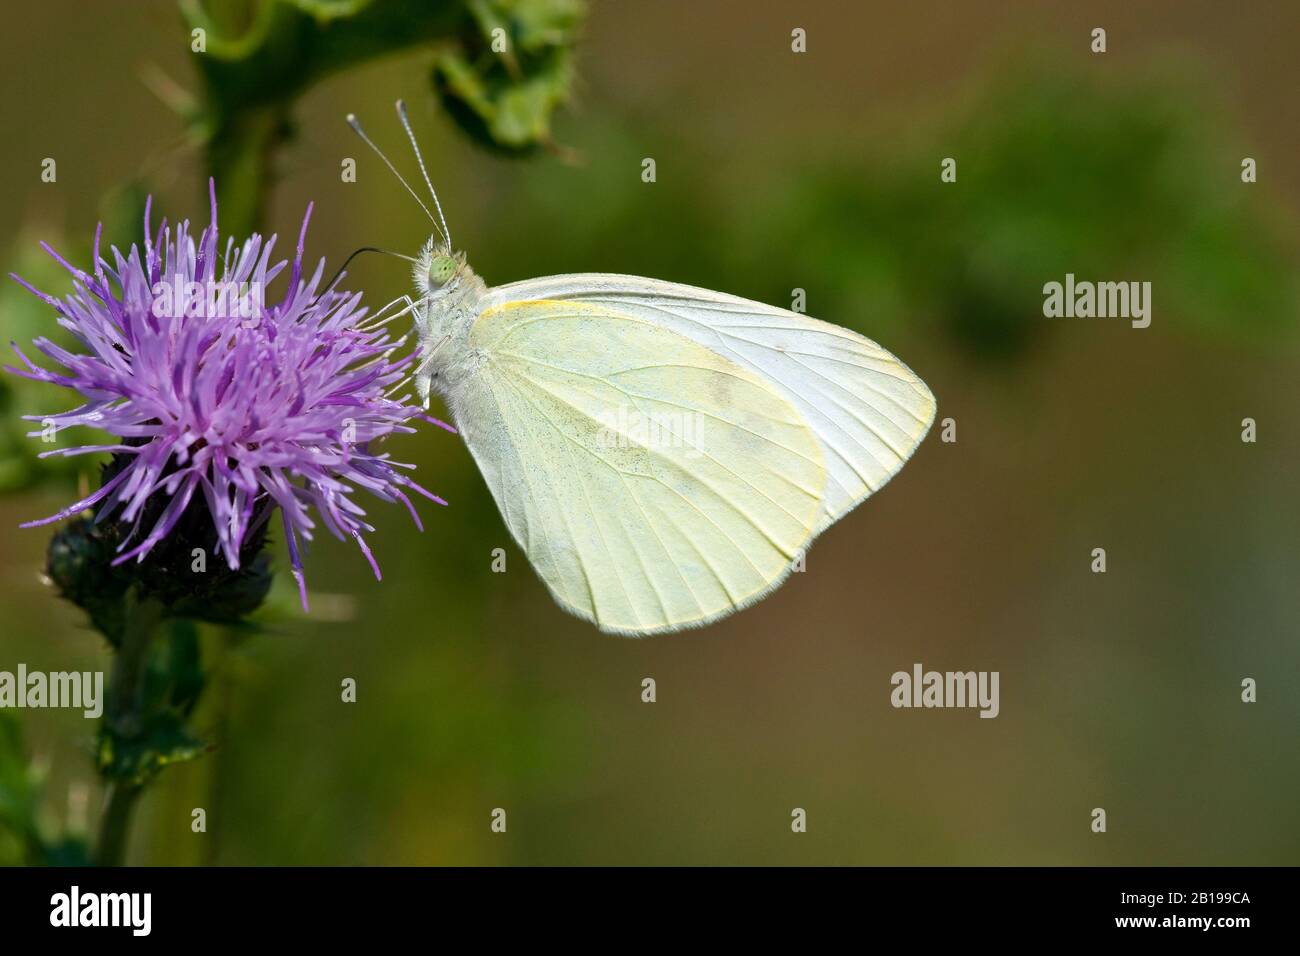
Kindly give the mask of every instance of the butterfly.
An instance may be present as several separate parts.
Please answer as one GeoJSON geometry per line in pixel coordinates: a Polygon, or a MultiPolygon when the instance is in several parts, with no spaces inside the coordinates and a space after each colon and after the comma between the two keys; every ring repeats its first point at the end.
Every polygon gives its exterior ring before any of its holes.
{"type": "Polygon", "coordinates": [[[608,633],[641,636],[706,625],[760,601],[801,564],[813,539],[886,483],[911,456],[932,425],[936,401],[924,382],[886,349],[855,332],[787,310],[706,289],[635,276],[608,274],[559,275],[488,287],[455,247],[402,101],[396,108],[437,211],[437,219],[351,114],[347,123],[375,151],[430,218],[435,231],[412,264],[416,295],[399,299],[412,315],[417,343],[416,387],[427,408],[431,393],[443,398],[512,535],[559,606],[608,633]]]}

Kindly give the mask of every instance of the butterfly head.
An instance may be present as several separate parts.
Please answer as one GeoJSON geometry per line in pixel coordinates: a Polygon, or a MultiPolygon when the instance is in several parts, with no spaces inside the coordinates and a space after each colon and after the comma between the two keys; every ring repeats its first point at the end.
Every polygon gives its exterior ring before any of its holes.
{"type": "Polygon", "coordinates": [[[463,254],[454,251],[450,231],[439,200],[431,181],[402,100],[397,100],[396,107],[398,116],[411,144],[423,179],[429,191],[437,217],[403,177],[384,153],[366,134],[354,114],[348,114],[346,119],[349,126],[383,161],[429,219],[435,231],[428,241],[419,257],[415,259],[414,280],[425,301],[442,297],[462,284],[466,277],[473,277],[463,254]]]}
{"type": "Polygon", "coordinates": [[[465,283],[474,273],[467,263],[464,253],[453,251],[448,247],[432,238],[415,262],[413,273],[415,283],[423,298],[440,298],[454,291],[465,283]]]}

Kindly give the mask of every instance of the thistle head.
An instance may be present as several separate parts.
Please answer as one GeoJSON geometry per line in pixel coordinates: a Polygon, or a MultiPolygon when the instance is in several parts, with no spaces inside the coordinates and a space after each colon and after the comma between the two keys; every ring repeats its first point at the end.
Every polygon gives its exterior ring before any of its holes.
{"type": "Polygon", "coordinates": [[[8,371],[77,392],[81,404],[60,414],[23,416],[58,431],[79,426],[108,433],[111,441],[49,451],[45,455],[112,454],[99,488],[32,526],[54,522],[94,509],[91,524],[110,545],[109,567],[154,560],[154,591],[185,577],[185,568],[171,566],[208,545],[230,573],[241,571],[256,554],[277,511],[304,606],[301,550],[321,522],[334,536],[354,539],[378,578],[380,572],[365,537],[372,530],[357,492],[405,506],[420,525],[408,491],[444,503],[403,473],[409,468],[380,449],[387,437],[409,431],[423,412],[399,394],[414,356],[394,357],[402,345],[383,327],[367,328],[359,294],[319,288],[325,263],[304,276],[303,246],[312,207],[307,208],[293,261],[271,262],[275,236],[219,245],[215,190],[211,193],[211,222],[196,239],[186,222],[152,231],[146,205],[143,243],[101,258],[97,231],[91,271],[79,269],[48,250],[72,275],[72,292],[59,299],[17,280],[50,305],[81,348],[70,352],[41,336],[31,344],[62,369],[54,372],[35,364],[15,345],[22,366],[8,371]],[[272,304],[265,289],[287,269],[287,290],[272,304]]]}

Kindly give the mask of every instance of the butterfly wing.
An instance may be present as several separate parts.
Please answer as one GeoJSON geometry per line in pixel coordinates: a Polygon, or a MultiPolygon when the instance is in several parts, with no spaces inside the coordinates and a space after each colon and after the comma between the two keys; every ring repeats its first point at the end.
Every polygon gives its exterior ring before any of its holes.
{"type": "Polygon", "coordinates": [[[756,601],[779,583],[815,532],[827,481],[820,444],[791,401],[755,372],[671,329],[620,309],[574,301],[507,301],[483,310],[472,327],[469,344],[482,361],[455,398],[457,421],[512,534],[560,605],[610,632],[640,635],[702,625],[756,601]]]}
{"type": "Polygon", "coordinates": [[[881,487],[900,469],[926,435],[935,415],[935,400],[929,389],[907,366],[874,342],[850,330],[789,311],[713,291],[638,277],[608,274],[574,274],[530,280],[491,289],[483,307],[527,299],[589,304],[642,320],[686,337],[762,378],[786,398],[817,436],[827,474],[827,485],[816,528],[819,533],[881,487]]]}

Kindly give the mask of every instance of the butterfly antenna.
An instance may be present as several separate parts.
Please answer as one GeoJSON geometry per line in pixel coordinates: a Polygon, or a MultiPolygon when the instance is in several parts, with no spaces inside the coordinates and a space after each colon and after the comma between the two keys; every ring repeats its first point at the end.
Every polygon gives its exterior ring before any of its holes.
{"type": "Polygon", "coordinates": [[[376,247],[360,247],[351,253],[344,261],[311,304],[314,306],[324,296],[332,291],[335,284],[343,274],[349,263],[358,255],[365,252],[378,253],[395,257],[414,263],[418,260],[409,256],[376,247]]]}
{"type": "Polygon", "coordinates": [[[346,117],[346,122],[361,139],[377,154],[421,208],[437,229],[443,230],[425,204],[401,175],[382,151],[365,133],[354,114],[349,113],[346,117]]]}
{"type": "Polygon", "coordinates": [[[413,148],[420,170],[432,197],[442,224],[442,232],[449,249],[451,245],[451,235],[438,197],[429,177],[418,143],[412,129],[403,99],[398,99],[395,104],[399,117],[413,148]]]}

